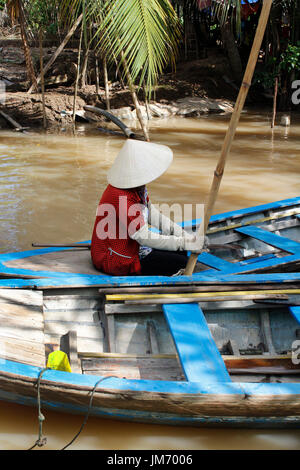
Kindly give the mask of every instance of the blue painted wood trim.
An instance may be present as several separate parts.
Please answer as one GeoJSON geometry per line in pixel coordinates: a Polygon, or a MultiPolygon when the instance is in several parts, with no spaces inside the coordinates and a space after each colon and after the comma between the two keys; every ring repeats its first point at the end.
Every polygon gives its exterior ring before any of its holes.
{"type": "MultiPolygon", "coordinates": [[[[225,274],[235,274],[246,273],[258,268],[258,263],[260,269],[266,269],[279,266],[284,263],[300,262],[300,251],[296,254],[278,258],[264,259],[260,262],[255,263],[255,267],[251,264],[231,263],[220,260],[219,262],[217,257],[205,256],[206,262],[220,267],[223,265],[222,271],[208,270],[201,273],[195,273],[189,277],[181,276],[179,281],[174,281],[175,277],[159,276],[130,276],[130,280],[142,285],[150,281],[151,286],[155,280],[164,281],[167,284],[173,284],[182,280],[189,280],[198,279],[200,275],[202,279],[209,278],[215,278],[220,275],[225,274]]],[[[120,277],[110,276],[101,274],[97,275],[89,275],[77,273],[70,273],[42,271],[36,271],[21,269],[8,268],[2,264],[0,259],[0,274],[2,273],[11,276],[17,275],[20,276],[32,276],[51,278],[43,284],[38,279],[34,279],[32,283],[26,285],[83,285],[90,286],[104,283],[108,284],[113,283],[121,283],[128,282],[129,276],[120,277]]],[[[17,259],[15,255],[20,256],[20,253],[16,254],[10,254],[10,260],[17,259]]],[[[39,254],[35,250],[29,256],[39,254]]],[[[204,253],[199,256],[209,255],[204,253]]]]}
{"type": "Polygon", "coordinates": [[[231,382],[231,379],[221,356],[217,348],[208,326],[204,315],[198,304],[165,304],[163,307],[164,314],[170,329],[178,354],[183,370],[188,381],[206,384],[225,382],[231,382]]]}
{"type": "MultiPolygon", "coordinates": [[[[153,380],[133,380],[114,378],[109,378],[101,383],[101,387],[105,389],[110,389],[123,391],[127,390],[134,391],[166,393],[203,394],[211,394],[255,396],[262,396],[295,395],[300,396],[300,383],[261,383],[215,382],[211,383],[191,382],[178,382],[153,380]]],[[[43,379],[55,383],[78,386],[93,388],[97,382],[101,379],[101,376],[87,375],[71,373],[53,370],[48,370],[43,375],[43,379]]],[[[0,359],[0,374],[5,373],[9,373],[16,374],[25,378],[37,379],[41,368],[6,360],[0,359]]]]}
{"type": "Polygon", "coordinates": [[[245,214],[249,215],[255,213],[278,208],[282,208],[300,204],[300,196],[296,197],[268,203],[264,204],[241,209],[239,210],[231,211],[219,214],[213,215],[209,221],[212,222],[220,221],[226,218],[233,217],[238,217],[245,214]]]}
{"type": "Polygon", "coordinates": [[[186,276],[169,277],[163,276],[134,276],[114,277],[104,276],[68,277],[67,275],[58,278],[16,279],[0,279],[0,288],[25,288],[62,287],[74,287],[113,286],[138,286],[173,285],[185,283],[191,283],[194,281],[206,283],[217,283],[221,282],[226,283],[253,283],[254,287],[257,283],[265,283],[266,285],[270,283],[283,283],[287,281],[300,281],[300,273],[273,273],[251,274],[228,274],[220,272],[213,275],[205,275],[197,273],[190,277],[186,276]]]}
{"type": "Polygon", "coordinates": [[[289,309],[292,314],[299,324],[300,324],[300,306],[290,306],[289,309]]]}
{"type": "MultiPolygon", "coordinates": [[[[237,210],[222,213],[218,214],[212,215],[210,219],[210,223],[220,222],[228,218],[235,218],[248,215],[254,214],[256,213],[274,209],[288,207],[300,204],[300,197],[294,197],[296,198],[291,198],[261,205],[254,206],[237,210]]],[[[188,222],[183,223],[185,227],[188,227],[198,225],[201,223],[201,219],[195,219],[188,222]]]]}
{"type": "Polygon", "coordinates": [[[300,243],[292,240],[286,237],[280,236],[256,226],[246,226],[234,230],[245,235],[252,237],[279,249],[286,251],[293,254],[300,252],[300,243]]]}
{"type": "Polygon", "coordinates": [[[234,269],[234,267],[233,263],[229,262],[209,253],[203,252],[198,257],[198,262],[211,267],[219,271],[229,271],[233,269],[234,269]]]}

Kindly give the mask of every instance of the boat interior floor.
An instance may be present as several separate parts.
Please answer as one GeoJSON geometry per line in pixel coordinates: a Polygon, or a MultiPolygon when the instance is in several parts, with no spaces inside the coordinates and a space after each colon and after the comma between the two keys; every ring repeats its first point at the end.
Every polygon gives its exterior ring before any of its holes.
{"type": "Polygon", "coordinates": [[[39,254],[35,254],[27,257],[11,260],[4,263],[7,268],[37,271],[46,271],[66,273],[75,273],[93,275],[105,275],[94,267],[91,260],[91,252],[87,249],[73,248],[75,249],[70,249],[39,254]]]}

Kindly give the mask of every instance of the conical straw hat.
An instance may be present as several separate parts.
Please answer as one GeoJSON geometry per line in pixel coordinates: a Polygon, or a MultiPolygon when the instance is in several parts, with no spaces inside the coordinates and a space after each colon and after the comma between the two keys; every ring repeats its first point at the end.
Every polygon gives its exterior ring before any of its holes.
{"type": "Polygon", "coordinates": [[[118,154],[112,166],[108,172],[107,179],[112,186],[123,189],[128,188],[132,188],[144,185],[156,179],[166,171],[173,159],[173,152],[169,147],[158,144],[132,140],[128,139],[118,154]]]}

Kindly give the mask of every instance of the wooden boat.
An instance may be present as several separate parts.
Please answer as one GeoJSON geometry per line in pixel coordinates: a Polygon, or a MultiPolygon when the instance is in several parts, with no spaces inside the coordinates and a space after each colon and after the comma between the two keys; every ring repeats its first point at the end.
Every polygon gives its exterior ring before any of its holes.
{"type": "Polygon", "coordinates": [[[38,382],[43,407],[73,413],[90,413],[96,416],[140,422],[201,426],[299,427],[300,419],[300,311],[300,273],[296,269],[300,256],[298,241],[300,197],[240,211],[214,216],[211,221],[209,234],[211,245],[223,245],[223,257],[215,251],[200,254],[200,263],[206,267],[190,276],[135,276],[113,277],[94,272],[87,249],[46,248],[0,256],[0,400],[36,406],[38,382]],[[45,369],[48,354],[57,348],[67,353],[71,364],[72,372],[45,369]],[[240,258],[234,258],[231,244],[238,244],[240,250],[249,250],[240,258]]]}
{"type": "MultiPolygon", "coordinates": [[[[42,408],[57,410],[67,413],[90,414],[101,417],[139,422],[194,426],[283,427],[300,428],[300,340],[300,306],[300,274],[296,283],[294,274],[294,282],[277,282],[277,294],[236,291],[245,288],[245,284],[225,285],[221,282],[206,292],[208,286],[199,286],[201,297],[191,299],[191,303],[175,303],[171,293],[167,291],[161,305],[157,300],[164,286],[156,286],[157,294],[143,286],[145,304],[129,289],[130,294],[116,293],[117,288],[76,288],[0,289],[0,400],[37,407],[38,381],[42,408]],[[69,355],[72,372],[45,369],[47,355],[57,347],[69,355]]],[[[279,274],[269,275],[266,282],[276,283],[279,274]]]]}
{"type": "MultiPolygon", "coordinates": [[[[206,249],[199,257],[196,271],[193,277],[197,280],[197,276],[214,276],[218,274],[233,274],[267,272],[289,272],[298,271],[300,266],[300,197],[212,216],[207,235],[206,249]]],[[[108,282],[112,278],[95,270],[91,262],[89,250],[86,249],[86,243],[76,243],[74,248],[54,247],[30,250],[20,253],[13,253],[0,255],[0,278],[49,278],[58,285],[76,285],[84,283],[91,286],[108,282]]],[[[199,225],[200,221],[196,220],[184,224],[187,230],[193,230],[199,225]]],[[[131,283],[136,280],[132,276],[131,283]]]]}

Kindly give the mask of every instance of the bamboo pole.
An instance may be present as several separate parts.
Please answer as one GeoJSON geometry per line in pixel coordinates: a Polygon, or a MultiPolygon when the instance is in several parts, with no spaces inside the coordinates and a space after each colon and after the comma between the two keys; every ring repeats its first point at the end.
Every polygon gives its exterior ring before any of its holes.
{"type": "Polygon", "coordinates": [[[231,297],[236,298],[250,296],[273,295],[280,296],[290,294],[296,295],[300,293],[300,289],[268,289],[264,290],[225,291],[213,292],[205,292],[187,293],[145,294],[106,294],[106,301],[130,301],[167,299],[170,300],[175,299],[179,299],[183,298],[188,297],[197,301],[203,298],[212,298],[214,299],[219,296],[226,297],[231,297]]]}
{"type": "Polygon", "coordinates": [[[273,107],[273,113],[271,126],[272,130],[275,126],[276,114],[277,101],[278,87],[278,77],[276,77],[275,80],[274,90],[273,107]]]}
{"type": "MultiPolygon", "coordinates": [[[[262,9],[256,33],[247,66],[242,83],[236,103],[225,138],[219,160],[215,170],[203,221],[200,228],[199,233],[205,234],[207,230],[210,218],[212,214],[214,206],[218,193],[224,171],[226,160],[231,148],[240,117],[251,83],[265,31],[269,17],[272,4],[272,0],[264,0],[262,9]]],[[[197,261],[198,255],[197,253],[192,253],[188,261],[185,272],[185,275],[192,275],[197,261]]]]}

